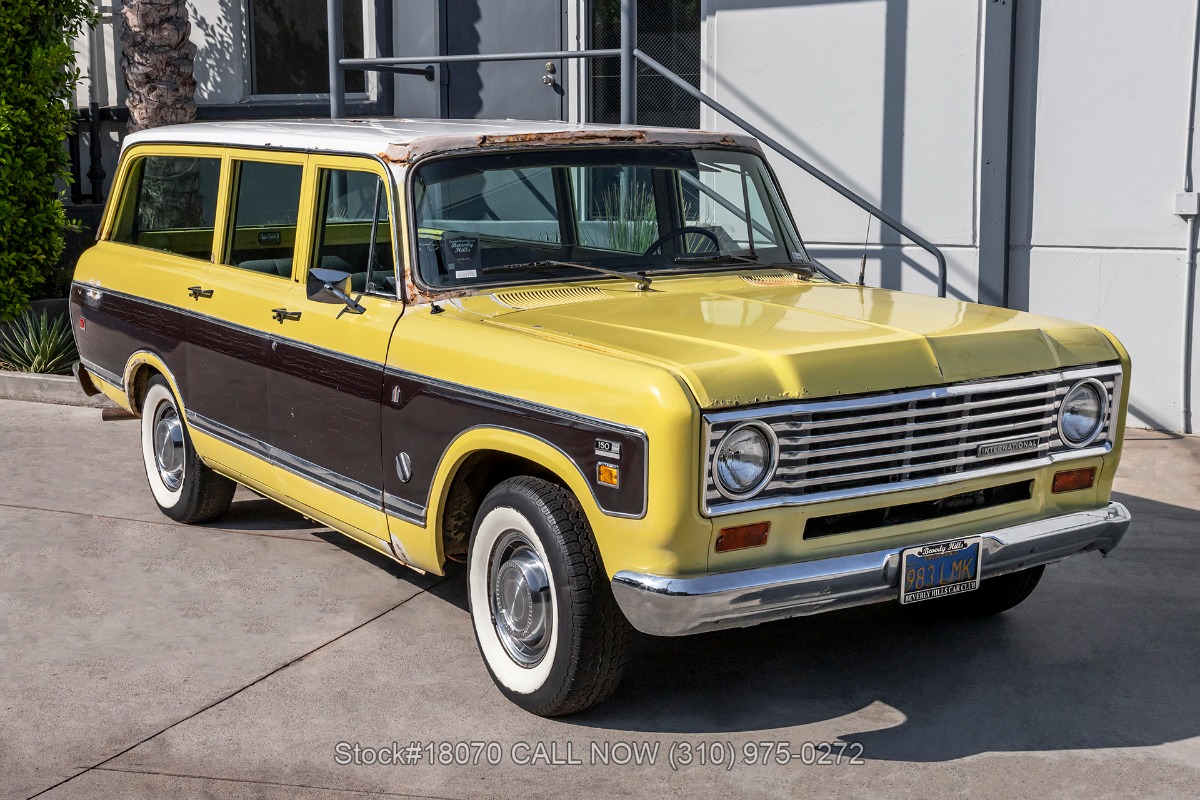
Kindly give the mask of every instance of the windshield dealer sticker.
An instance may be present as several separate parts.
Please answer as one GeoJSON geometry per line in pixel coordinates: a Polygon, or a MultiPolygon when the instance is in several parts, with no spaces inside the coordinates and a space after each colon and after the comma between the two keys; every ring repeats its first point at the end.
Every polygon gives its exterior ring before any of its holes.
{"type": "Polygon", "coordinates": [[[446,234],[441,241],[443,262],[452,270],[456,279],[476,278],[481,265],[480,239],[476,236],[446,234]]]}

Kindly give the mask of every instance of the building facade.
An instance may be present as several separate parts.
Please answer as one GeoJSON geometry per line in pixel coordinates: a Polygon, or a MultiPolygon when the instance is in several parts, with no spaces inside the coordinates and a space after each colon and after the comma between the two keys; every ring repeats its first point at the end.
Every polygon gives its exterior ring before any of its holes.
{"type": "MultiPolygon", "coordinates": [[[[1198,0],[1161,0],[1137,10],[1112,0],[644,0],[638,7],[638,45],[699,88],[940,246],[950,260],[949,296],[1090,322],[1113,330],[1134,357],[1130,424],[1178,432],[1190,427],[1191,397],[1200,397],[1200,370],[1194,368],[1196,319],[1187,212],[1196,199],[1190,186],[1198,0]]],[[[328,115],[326,0],[197,0],[191,4],[200,118],[328,115]]],[[[342,0],[347,57],[504,52],[616,47],[620,0],[342,0]]],[[[616,122],[619,106],[616,59],[427,65],[394,74],[346,73],[349,115],[542,118],[616,122]]],[[[922,292],[934,291],[933,259],[781,158],[770,154],[813,255],[855,280],[865,251],[867,283],[922,292]]],[[[123,123],[119,46],[109,24],[78,46],[86,78],[78,98],[84,113],[78,192],[89,190],[89,126],[94,115],[100,168],[110,176],[123,123]]],[[[714,129],[737,127],[644,68],[638,78],[637,122],[714,129]]]]}

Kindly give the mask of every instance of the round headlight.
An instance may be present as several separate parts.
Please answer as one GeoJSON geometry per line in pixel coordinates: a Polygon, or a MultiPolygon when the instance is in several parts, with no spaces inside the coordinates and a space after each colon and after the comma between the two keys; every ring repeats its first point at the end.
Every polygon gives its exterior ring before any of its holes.
{"type": "Polygon", "coordinates": [[[713,462],[713,469],[718,487],[725,496],[736,498],[747,496],[759,490],[769,479],[774,466],[777,445],[773,432],[761,423],[751,422],[742,424],[729,431],[717,446],[713,462]]]}
{"type": "Polygon", "coordinates": [[[1107,408],[1107,392],[1099,382],[1093,379],[1088,379],[1075,384],[1064,397],[1060,408],[1058,425],[1060,434],[1064,442],[1072,447],[1082,447],[1093,441],[1100,433],[1107,408]]]}

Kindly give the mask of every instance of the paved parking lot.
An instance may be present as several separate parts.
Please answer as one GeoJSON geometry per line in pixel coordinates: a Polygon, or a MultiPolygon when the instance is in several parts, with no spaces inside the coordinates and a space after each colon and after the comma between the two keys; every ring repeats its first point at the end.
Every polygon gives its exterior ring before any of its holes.
{"type": "Polygon", "coordinates": [[[364,795],[449,798],[670,797],[1179,797],[1200,797],[1200,441],[1133,430],[1118,490],[1135,515],[1134,528],[1111,558],[1091,554],[1051,568],[1033,598],[1007,615],[975,623],[938,622],[882,606],[679,640],[641,639],[622,687],[611,702],[580,716],[548,721],[523,713],[495,691],[476,652],[468,620],[463,576],[420,577],[259,497],[242,491],[229,515],[205,527],[181,527],[158,514],[142,476],[134,422],[102,422],[98,411],[0,400],[0,797],[89,798],[93,797],[348,798],[364,795]],[[354,746],[391,749],[393,741],[407,764],[339,764],[354,746]],[[743,763],[778,741],[797,756],[789,765],[743,763]],[[843,764],[809,764],[827,742],[843,764]],[[439,753],[440,742],[482,742],[478,748],[439,753]],[[479,763],[429,763],[433,756],[479,763]]]}

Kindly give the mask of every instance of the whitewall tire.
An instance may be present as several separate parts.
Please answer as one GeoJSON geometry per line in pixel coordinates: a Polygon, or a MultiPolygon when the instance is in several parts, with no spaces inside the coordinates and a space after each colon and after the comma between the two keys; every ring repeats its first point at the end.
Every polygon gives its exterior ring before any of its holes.
{"type": "Polygon", "coordinates": [[[214,472],[201,461],[197,455],[177,400],[163,376],[157,375],[150,380],[142,402],[141,431],[141,445],[147,480],[156,503],[164,514],[177,521],[188,523],[201,522],[219,515],[229,508],[236,486],[234,482],[214,472]]]}
{"type": "Polygon", "coordinates": [[[627,661],[632,629],[616,605],[590,529],[576,499],[568,490],[539,478],[522,476],[501,482],[483,501],[475,521],[468,553],[468,594],[476,642],[493,681],[505,696],[526,710],[546,717],[579,712],[606,699],[615,690],[627,661]]]}

